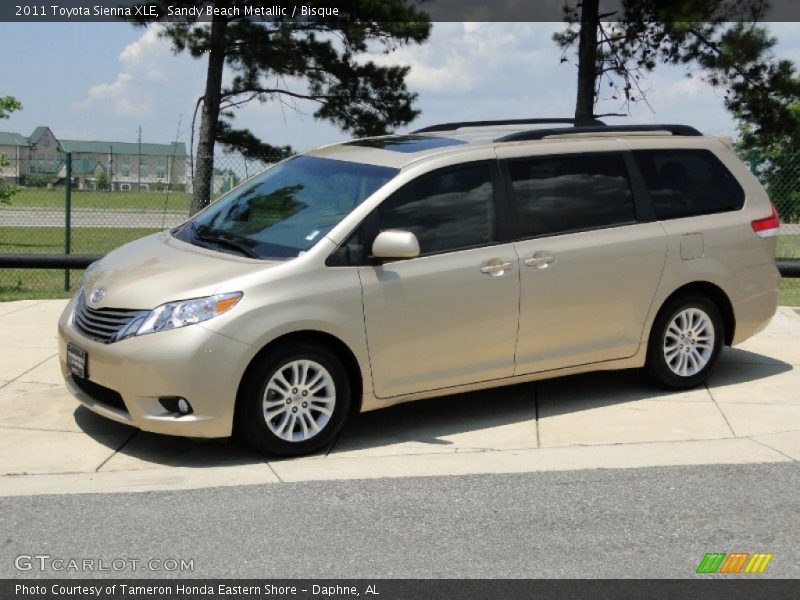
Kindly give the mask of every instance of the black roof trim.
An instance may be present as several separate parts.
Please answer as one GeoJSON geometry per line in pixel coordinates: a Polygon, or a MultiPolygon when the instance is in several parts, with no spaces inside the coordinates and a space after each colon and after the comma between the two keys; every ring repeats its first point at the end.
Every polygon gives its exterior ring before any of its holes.
{"type": "Polygon", "coordinates": [[[657,132],[666,131],[675,136],[702,136],[703,134],[693,127],[685,125],[665,124],[654,124],[652,125],[597,125],[542,129],[510,133],[494,140],[496,142],[505,142],[539,140],[551,136],[590,133],[618,133],[657,132]]]}
{"type": "Polygon", "coordinates": [[[587,126],[604,126],[603,122],[597,119],[583,120],[577,120],[573,118],[530,118],[526,119],[491,120],[481,121],[470,121],[443,123],[429,126],[412,132],[414,134],[450,131],[462,128],[483,127],[510,125],[568,124],[587,126]]]}

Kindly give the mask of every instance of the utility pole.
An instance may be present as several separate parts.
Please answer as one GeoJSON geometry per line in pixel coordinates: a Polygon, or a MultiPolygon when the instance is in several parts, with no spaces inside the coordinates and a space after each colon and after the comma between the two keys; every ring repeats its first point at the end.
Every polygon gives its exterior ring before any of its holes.
{"type": "Polygon", "coordinates": [[[137,192],[141,191],[141,159],[142,155],[141,150],[141,135],[142,129],[140,125],[138,128],[138,154],[137,161],[138,169],[137,167],[138,173],[138,185],[137,192]]]}

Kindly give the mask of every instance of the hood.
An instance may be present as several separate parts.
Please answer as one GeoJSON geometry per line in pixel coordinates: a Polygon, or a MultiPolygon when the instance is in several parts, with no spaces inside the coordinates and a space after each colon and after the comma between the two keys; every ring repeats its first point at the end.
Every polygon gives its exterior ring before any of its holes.
{"type": "Polygon", "coordinates": [[[168,232],[162,232],[138,240],[116,249],[94,264],[87,273],[84,284],[85,299],[90,306],[97,308],[151,309],[166,302],[199,297],[236,290],[226,288],[224,283],[228,280],[282,264],[278,261],[264,261],[231,255],[191,245],[176,239],[168,232]],[[106,292],[102,299],[95,302],[90,301],[91,294],[100,287],[106,292]]]}

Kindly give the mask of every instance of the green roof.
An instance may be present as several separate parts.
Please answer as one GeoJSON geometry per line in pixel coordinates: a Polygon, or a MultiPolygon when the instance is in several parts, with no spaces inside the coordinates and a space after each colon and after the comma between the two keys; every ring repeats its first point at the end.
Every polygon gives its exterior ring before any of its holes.
{"type": "MultiPolygon", "coordinates": [[[[64,152],[102,154],[135,155],[185,158],[187,154],[185,143],[181,142],[176,142],[164,144],[150,143],[142,143],[72,140],[59,140],[61,148],[64,152]]],[[[0,145],[7,146],[29,146],[38,142],[42,136],[49,128],[45,126],[40,126],[35,129],[29,138],[17,133],[7,132],[0,132],[0,145]]]]}
{"type": "Polygon", "coordinates": [[[75,140],[61,140],[61,146],[65,152],[105,154],[111,153],[121,155],[166,156],[183,157],[187,156],[185,144],[181,142],[175,142],[168,144],[112,142],[75,140]]]}
{"type": "Polygon", "coordinates": [[[36,144],[44,133],[49,129],[45,126],[40,126],[35,128],[35,129],[28,139],[32,144],[36,144]]]}
{"type": "Polygon", "coordinates": [[[72,160],[71,171],[73,175],[80,175],[93,174],[100,164],[97,160],[93,160],[84,158],[82,159],[72,160]]]}
{"type": "Polygon", "coordinates": [[[7,132],[0,132],[0,145],[5,146],[29,146],[30,144],[27,138],[17,133],[7,132]]]}

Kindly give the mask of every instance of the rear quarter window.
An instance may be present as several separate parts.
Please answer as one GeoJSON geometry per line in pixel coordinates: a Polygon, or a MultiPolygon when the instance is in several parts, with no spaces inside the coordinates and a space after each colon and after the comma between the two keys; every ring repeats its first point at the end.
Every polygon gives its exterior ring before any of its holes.
{"type": "Polygon", "coordinates": [[[707,150],[638,150],[633,152],[636,163],[641,172],[651,200],[656,218],[660,220],[739,210],[743,207],[745,196],[743,189],[731,173],[713,153],[707,150]]]}

